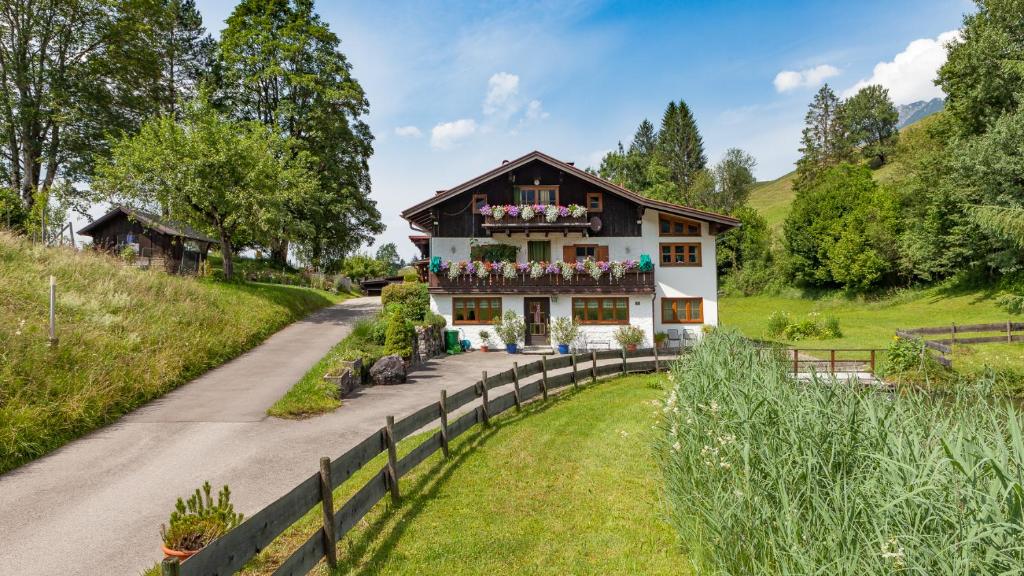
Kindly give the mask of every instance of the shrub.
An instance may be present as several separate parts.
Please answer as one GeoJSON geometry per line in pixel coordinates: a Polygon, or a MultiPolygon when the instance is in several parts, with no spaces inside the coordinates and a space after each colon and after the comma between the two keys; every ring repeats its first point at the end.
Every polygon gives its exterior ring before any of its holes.
{"type": "Polygon", "coordinates": [[[614,334],[615,340],[623,347],[631,345],[641,345],[645,340],[645,336],[643,330],[637,326],[629,325],[624,325],[617,329],[614,334]]]}
{"type": "Polygon", "coordinates": [[[818,313],[811,313],[803,320],[795,321],[788,313],[781,311],[776,311],[769,315],[766,332],[770,337],[782,337],[790,341],[798,341],[803,339],[812,338],[822,339],[841,338],[842,334],[838,318],[830,315],[821,320],[818,313]]]}
{"type": "Polygon", "coordinates": [[[806,338],[815,337],[819,334],[819,327],[813,319],[808,318],[803,320],[788,324],[783,332],[783,336],[790,341],[798,341],[806,338]]]}
{"type": "Polygon", "coordinates": [[[413,352],[413,344],[415,337],[415,331],[412,323],[400,315],[396,314],[388,321],[384,349],[385,355],[396,355],[406,358],[411,357],[413,352]]]}
{"type": "Polygon", "coordinates": [[[825,317],[823,324],[821,333],[823,338],[842,338],[842,333],[838,318],[830,315],[825,317]]]}
{"type": "Polygon", "coordinates": [[[382,306],[396,305],[400,306],[406,319],[413,322],[420,322],[430,310],[429,295],[426,284],[418,282],[404,282],[400,284],[390,284],[383,289],[381,298],[382,306]]]}
{"type": "Polygon", "coordinates": [[[168,524],[161,526],[161,533],[165,546],[171,549],[181,551],[198,551],[242,522],[243,515],[235,513],[230,502],[230,490],[226,485],[220,490],[216,504],[212,498],[212,488],[209,482],[205,482],[202,487],[202,494],[198,488],[186,501],[178,497],[175,509],[171,514],[168,524]]]}
{"type": "Polygon", "coordinates": [[[490,332],[486,330],[479,330],[479,336],[483,345],[489,347],[493,345],[490,332]]]}
{"type": "Polygon", "coordinates": [[[403,283],[413,283],[419,281],[419,273],[415,269],[402,272],[403,283]]]}
{"type": "Polygon", "coordinates": [[[1024,296],[1017,295],[1012,293],[1002,293],[996,297],[995,301],[996,305],[1011,314],[1024,314],[1024,296]]]}
{"type": "Polygon", "coordinates": [[[578,338],[579,330],[579,326],[572,318],[566,317],[558,317],[552,321],[551,328],[551,333],[557,344],[570,344],[578,338]]]}
{"type": "Polygon", "coordinates": [[[791,324],[791,319],[788,313],[781,311],[774,311],[768,316],[767,331],[768,336],[777,337],[782,335],[789,324],[791,324]]]}
{"type": "Polygon", "coordinates": [[[502,316],[494,319],[494,327],[497,335],[505,345],[516,344],[525,337],[525,322],[523,318],[511,310],[506,310],[502,316]]]}
{"type": "Polygon", "coordinates": [[[369,341],[375,344],[383,346],[386,342],[388,323],[383,317],[379,317],[372,321],[372,324],[369,341]]]}
{"type": "Polygon", "coordinates": [[[119,256],[126,264],[132,265],[136,262],[137,258],[137,254],[134,248],[131,246],[125,245],[120,251],[119,256]]]}
{"type": "Polygon", "coordinates": [[[1019,536],[1024,532],[1024,446],[1020,432],[1024,417],[1017,405],[1006,403],[993,410],[984,380],[952,397],[935,398],[912,390],[896,396],[865,387],[816,381],[800,384],[786,375],[786,365],[758,351],[734,331],[719,330],[703,339],[672,374],[671,388],[663,406],[664,424],[657,444],[664,472],[671,519],[683,542],[693,543],[690,557],[696,574],[982,574],[1015,572],[1024,562],[1019,536]]]}
{"type": "Polygon", "coordinates": [[[516,261],[519,248],[514,245],[495,243],[472,245],[470,251],[470,259],[474,261],[481,261],[498,262],[505,261],[514,262],[516,261]]]}
{"type": "Polygon", "coordinates": [[[420,325],[435,327],[442,330],[446,327],[446,321],[444,317],[432,311],[428,310],[420,325]]]}

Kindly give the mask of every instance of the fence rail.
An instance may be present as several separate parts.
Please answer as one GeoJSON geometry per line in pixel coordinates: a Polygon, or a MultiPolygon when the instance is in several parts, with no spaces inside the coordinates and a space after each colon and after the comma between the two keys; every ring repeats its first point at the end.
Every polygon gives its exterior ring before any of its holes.
{"type": "Polygon", "coordinates": [[[653,372],[668,368],[670,361],[658,355],[658,349],[644,348],[633,352],[610,350],[542,359],[489,376],[484,372],[480,381],[451,395],[442,389],[439,401],[428,405],[397,421],[388,416],[387,424],[334,460],[322,458],[320,469],[287,493],[251,516],[241,524],[181,563],[175,558],[166,558],[162,565],[162,576],[224,576],[235,573],[293,524],[323,502],[324,525],[313,534],[278,567],[273,576],[305,575],[324,558],[333,566],[335,545],[387,494],[397,501],[400,497],[399,480],[440,449],[447,455],[448,443],[478,424],[486,424],[493,417],[537,396],[546,399],[550,390],[594,382],[601,377],[634,372],[653,372]],[[389,462],[336,510],[332,501],[332,491],[368,464],[373,459],[386,451],[389,462]],[[396,443],[438,420],[441,427],[399,460],[396,455],[396,443]],[[479,399],[482,403],[449,423],[447,415],[479,399]],[[489,390],[514,384],[513,390],[494,398],[489,397],[489,390]],[[539,374],[540,378],[525,384],[520,380],[539,374]],[[548,371],[573,368],[569,371],[550,376],[548,371]],[[619,359],[614,363],[597,364],[599,360],[619,359]]]}
{"type": "Polygon", "coordinates": [[[975,324],[965,324],[959,325],[953,322],[950,326],[901,329],[896,330],[896,335],[904,338],[921,339],[926,347],[942,354],[935,359],[946,367],[951,367],[951,359],[945,356],[953,353],[955,345],[1004,342],[1008,343],[1017,342],[1024,342],[1024,334],[1015,334],[1015,332],[1024,332],[1024,322],[1014,322],[1007,320],[1006,322],[975,324]],[[962,334],[992,333],[999,331],[1000,335],[974,336],[958,336],[962,334]],[[948,335],[948,338],[937,338],[929,339],[924,336],[948,335]]]}

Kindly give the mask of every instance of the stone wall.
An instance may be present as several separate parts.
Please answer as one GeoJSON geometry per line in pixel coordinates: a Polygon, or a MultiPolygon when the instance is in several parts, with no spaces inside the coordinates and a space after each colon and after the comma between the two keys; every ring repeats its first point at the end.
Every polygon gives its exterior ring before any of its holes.
{"type": "Polygon", "coordinates": [[[435,326],[415,326],[415,333],[416,336],[413,345],[413,357],[411,361],[412,367],[432,358],[444,355],[443,329],[435,326]]]}

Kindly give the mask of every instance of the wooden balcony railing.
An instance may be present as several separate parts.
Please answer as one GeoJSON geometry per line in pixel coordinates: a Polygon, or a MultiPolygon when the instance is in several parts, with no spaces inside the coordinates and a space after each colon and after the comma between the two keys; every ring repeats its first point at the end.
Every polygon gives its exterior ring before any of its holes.
{"type": "Polygon", "coordinates": [[[529,220],[524,220],[520,217],[504,216],[501,220],[496,220],[491,216],[485,216],[483,224],[484,229],[513,232],[511,231],[578,231],[590,227],[590,220],[587,216],[575,218],[570,216],[558,218],[555,222],[548,222],[542,213],[529,220]]]}
{"type": "Polygon", "coordinates": [[[626,272],[622,278],[616,280],[606,273],[596,280],[591,275],[579,274],[568,280],[557,274],[547,274],[534,278],[527,273],[520,273],[514,278],[507,278],[498,274],[491,274],[483,278],[475,276],[463,275],[453,280],[444,273],[429,273],[429,291],[437,293],[546,294],[593,293],[609,294],[618,293],[653,293],[655,289],[654,270],[646,272],[632,270],[626,272]]]}

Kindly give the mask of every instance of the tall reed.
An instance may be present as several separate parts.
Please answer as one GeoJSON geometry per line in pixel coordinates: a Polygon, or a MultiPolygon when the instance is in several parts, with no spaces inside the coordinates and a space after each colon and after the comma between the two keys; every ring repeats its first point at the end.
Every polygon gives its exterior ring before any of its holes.
{"type": "Polygon", "coordinates": [[[756,349],[734,332],[718,331],[708,336],[674,371],[664,407],[664,433],[658,441],[673,519],[698,574],[1024,574],[1024,447],[1021,412],[1013,406],[992,402],[985,396],[987,382],[981,382],[955,397],[938,400],[921,394],[892,395],[866,387],[824,380],[800,383],[787,376],[783,363],[756,349]]]}

